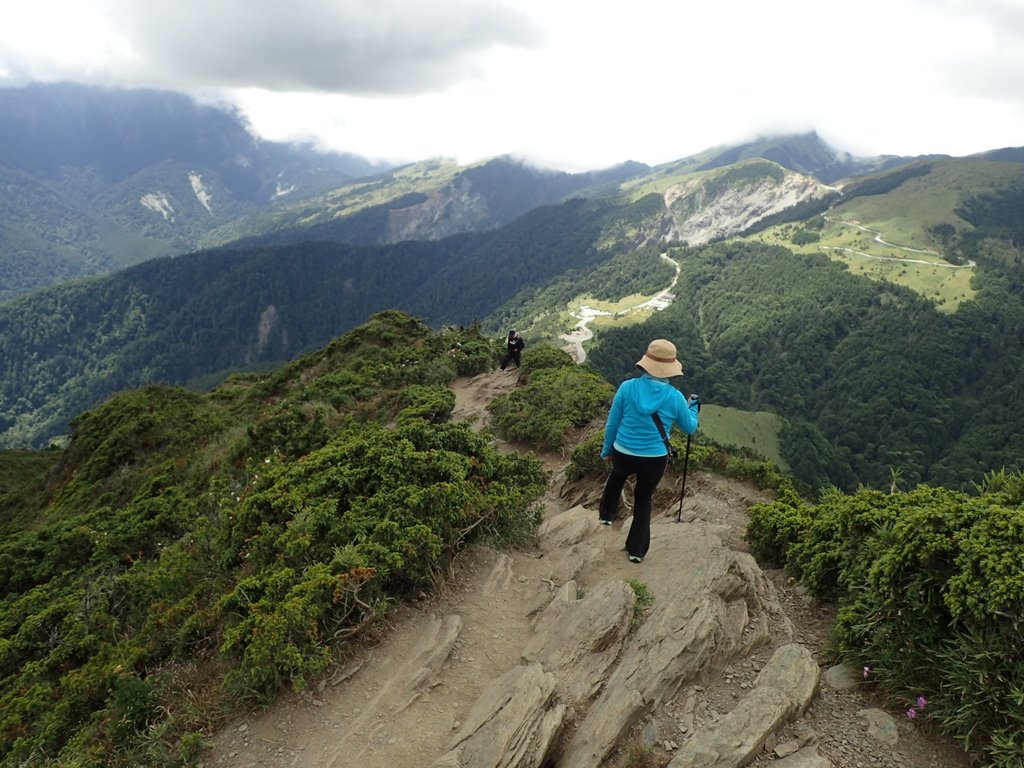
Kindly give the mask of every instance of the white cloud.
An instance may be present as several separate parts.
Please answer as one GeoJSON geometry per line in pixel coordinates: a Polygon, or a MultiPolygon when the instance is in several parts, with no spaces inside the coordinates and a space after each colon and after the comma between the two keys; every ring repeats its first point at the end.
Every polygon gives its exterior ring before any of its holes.
{"type": "Polygon", "coordinates": [[[632,0],[628,3],[573,0],[291,0],[178,0],[174,3],[142,3],[131,0],[35,0],[30,9],[12,5],[0,33],[0,81],[69,79],[103,84],[142,85],[218,95],[240,105],[260,133],[274,139],[301,138],[375,158],[407,161],[440,154],[467,161],[509,152],[567,170],[603,166],[629,159],[657,163],[760,134],[814,129],[839,147],[857,154],[969,153],[1024,142],[1024,95],[1016,81],[1024,63],[1024,6],[1017,0],[867,0],[858,3],[814,0],[716,0],[632,0]]]}

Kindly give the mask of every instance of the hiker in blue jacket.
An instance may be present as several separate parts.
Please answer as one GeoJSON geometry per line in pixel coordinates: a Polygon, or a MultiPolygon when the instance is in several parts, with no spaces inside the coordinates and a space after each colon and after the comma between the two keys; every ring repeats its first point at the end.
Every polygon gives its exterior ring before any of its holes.
{"type": "Polygon", "coordinates": [[[640,563],[649,550],[652,497],[667,467],[669,456],[668,436],[673,425],[687,434],[694,434],[698,428],[699,400],[694,394],[688,399],[669,382],[672,377],[683,375],[683,369],[676,357],[677,351],[673,343],[663,338],[651,341],[645,354],[635,365],[642,372],[638,377],[624,381],[617,390],[606,421],[601,458],[611,462],[611,472],[605,486],[599,510],[601,524],[610,526],[616,517],[621,492],[628,477],[636,474],[633,515],[626,541],[626,549],[631,562],[640,563]],[[655,413],[660,421],[661,429],[654,418],[655,413]]]}

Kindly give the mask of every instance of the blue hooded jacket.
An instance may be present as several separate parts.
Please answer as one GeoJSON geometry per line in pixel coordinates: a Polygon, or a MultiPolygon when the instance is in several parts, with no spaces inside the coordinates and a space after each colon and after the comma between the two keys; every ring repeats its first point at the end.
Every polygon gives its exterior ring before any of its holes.
{"type": "Polygon", "coordinates": [[[621,453],[647,457],[665,456],[668,452],[651,414],[657,411],[667,434],[671,432],[673,424],[690,436],[698,429],[698,406],[696,402],[689,404],[686,398],[666,379],[656,378],[645,372],[641,376],[622,382],[617,390],[607,418],[601,455],[602,459],[610,455],[613,447],[621,453]]]}

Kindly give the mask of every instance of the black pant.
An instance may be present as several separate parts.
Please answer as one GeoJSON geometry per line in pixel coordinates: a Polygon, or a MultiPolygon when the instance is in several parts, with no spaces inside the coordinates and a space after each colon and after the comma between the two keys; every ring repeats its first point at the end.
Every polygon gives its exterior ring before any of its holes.
{"type": "Polygon", "coordinates": [[[501,369],[505,370],[510,363],[514,363],[517,369],[520,365],[521,353],[518,349],[514,351],[508,351],[504,357],[501,364],[501,369]]]}
{"type": "Polygon", "coordinates": [[[650,521],[653,495],[667,467],[668,456],[654,457],[642,457],[625,454],[613,449],[611,456],[612,470],[607,480],[601,501],[599,515],[602,520],[614,520],[617,514],[620,496],[627,478],[631,475],[636,475],[633,516],[626,542],[627,551],[630,556],[644,557],[649,549],[650,539],[650,521]]]}

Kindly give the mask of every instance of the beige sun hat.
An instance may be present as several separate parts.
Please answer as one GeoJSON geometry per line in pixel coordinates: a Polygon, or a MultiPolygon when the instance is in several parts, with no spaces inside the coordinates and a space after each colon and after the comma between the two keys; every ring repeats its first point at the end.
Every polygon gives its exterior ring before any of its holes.
{"type": "Polygon", "coordinates": [[[673,343],[664,339],[656,339],[651,341],[644,356],[636,363],[637,367],[641,368],[653,376],[659,378],[668,378],[683,375],[683,368],[680,362],[676,359],[677,351],[673,343]]]}

